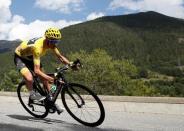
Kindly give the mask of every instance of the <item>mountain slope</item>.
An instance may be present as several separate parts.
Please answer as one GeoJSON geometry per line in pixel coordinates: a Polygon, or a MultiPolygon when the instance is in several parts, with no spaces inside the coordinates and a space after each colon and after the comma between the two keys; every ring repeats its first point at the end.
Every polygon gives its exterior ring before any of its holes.
{"type": "Polygon", "coordinates": [[[178,39],[183,37],[184,27],[184,22],[183,20],[170,17],[154,12],[147,12],[141,13],[128,15],[103,17],[95,20],[72,26],[68,28],[63,29],[63,41],[60,47],[63,51],[67,53],[71,51],[77,51],[83,49],[90,51],[96,48],[102,48],[108,51],[108,53],[116,58],[126,58],[135,60],[136,64],[141,65],[146,65],[150,66],[155,65],[161,65],[165,63],[168,64],[175,65],[179,64],[176,58],[180,57],[183,58],[183,56],[179,53],[184,51],[182,44],[178,44],[178,39]]]}
{"type": "Polygon", "coordinates": [[[155,30],[162,29],[160,30],[164,29],[165,30],[166,28],[171,29],[178,29],[182,26],[184,26],[184,23],[182,19],[179,19],[167,16],[156,12],[150,11],[148,12],[143,12],[135,14],[126,15],[116,16],[111,16],[103,17],[99,19],[95,20],[98,21],[112,22],[118,24],[118,25],[123,27],[125,26],[131,28],[137,28],[150,29],[152,30],[157,29],[155,30]]]}
{"type": "MultiPolygon", "coordinates": [[[[178,41],[183,38],[184,28],[184,20],[170,17],[155,12],[149,11],[151,12],[144,12],[135,14],[116,16],[108,16],[104,17],[91,21],[75,25],[62,29],[63,39],[59,47],[61,51],[65,54],[72,52],[76,52],[80,50],[92,51],[94,49],[98,48],[102,48],[106,50],[115,59],[130,59],[134,61],[137,66],[149,68],[154,70],[158,70],[165,67],[173,68],[184,64],[184,56],[182,53],[184,50],[183,42],[178,41]]],[[[0,43],[0,51],[1,49],[0,57],[5,57],[8,53],[4,54],[4,52],[9,51],[16,46],[12,46],[5,48],[3,45],[3,50],[0,43]]],[[[51,62],[47,59],[45,59],[46,64],[51,62]]],[[[52,56],[47,56],[50,58],[53,60],[52,56]]],[[[11,60],[10,64],[11,66],[12,62],[11,60]]],[[[160,70],[163,71],[164,69],[160,70]]]]}
{"type": "Polygon", "coordinates": [[[1,40],[0,41],[0,53],[4,53],[10,51],[12,51],[14,48],[15,50],[15,48],[20,42],[20,40],[11,41],[1,40]]]}

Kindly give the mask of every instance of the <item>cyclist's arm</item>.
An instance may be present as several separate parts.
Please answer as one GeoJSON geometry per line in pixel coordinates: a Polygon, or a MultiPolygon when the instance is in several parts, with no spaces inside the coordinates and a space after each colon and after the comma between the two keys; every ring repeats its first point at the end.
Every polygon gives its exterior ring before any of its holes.
{"type": "Polygon", "coordinates": [[[53,49],[55,54],[59,59],[62,63],[66,64],[70,64],[70,62],[67,58],[62,55],[61,54],[57,48],[56,47],[53,49]]]}
{"type": "Polygon", "coordinates": [[[41,71],[40,66],[40,56],[39,56],[35,54],[33,55],[34,67],[34,71],[36,75],[40,77],[44,80],[51,82],[51,83],[54,82],[54,78],[51,77],[47,75],[43,72],[41,71]]]}

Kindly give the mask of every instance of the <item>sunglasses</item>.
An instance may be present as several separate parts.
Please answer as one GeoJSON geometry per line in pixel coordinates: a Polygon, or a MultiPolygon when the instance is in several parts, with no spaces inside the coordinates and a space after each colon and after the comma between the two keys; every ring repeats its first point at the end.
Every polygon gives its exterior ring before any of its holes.
{"type": "Polygon", "coordinates": [[[49,44],[59,44],[60,42],[60,40],[48,40],[49,44]]]}

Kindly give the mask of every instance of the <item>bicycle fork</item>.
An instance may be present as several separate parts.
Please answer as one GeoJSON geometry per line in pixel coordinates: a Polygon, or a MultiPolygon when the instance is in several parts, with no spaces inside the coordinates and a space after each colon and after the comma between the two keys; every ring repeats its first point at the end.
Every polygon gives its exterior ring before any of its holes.
{"type": "Polygon", "coordinates": [[[83,99],[78,93],[72,86],[68,86],[67,91],[69,95],[74,101],[77,105],[79,107],[77,108],[82,108],[83,105],[85,105],[85,103],[83,99]],[[68,88],[70,88],[78,97],[81,101],[81,104],[79,104],[79,103],[69,90],[68,88]]]}

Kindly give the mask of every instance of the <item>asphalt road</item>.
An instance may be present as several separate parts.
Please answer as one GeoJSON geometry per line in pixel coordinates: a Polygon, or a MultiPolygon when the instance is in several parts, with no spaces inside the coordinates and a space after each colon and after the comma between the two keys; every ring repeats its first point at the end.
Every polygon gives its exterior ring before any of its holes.
{"type": "MultiPolygon", "coordinates": [[[[38,119],[33,117],[26,112],[23,108],[19,102],[17,97],[0,96],[1,101],[0,104],[0,131],[184,131],[184,115],[173,115],[163,114],[137,113],[125,112],[123,108],[123,102],[114,102],[104,101],[103,103],[105,107],[106,115],[105,120],[103,124],[96,128],[91,128],[84,126],[77,122],[71,117],[70,117],[66,111],[60,115],[54,114],[50,114],[44,119],[38,119]]],[[[61,104],[60,100],[58,100],[58,103],[61,104]]]]}

